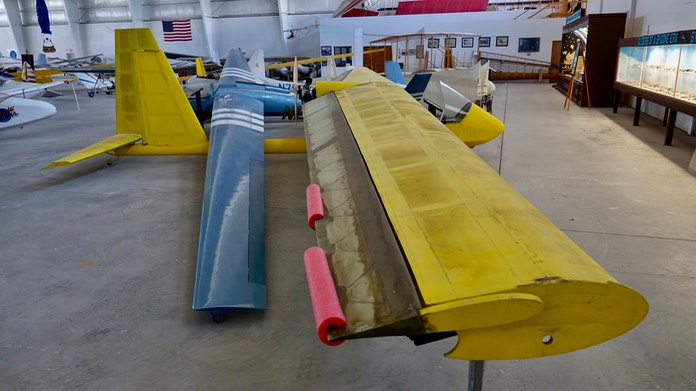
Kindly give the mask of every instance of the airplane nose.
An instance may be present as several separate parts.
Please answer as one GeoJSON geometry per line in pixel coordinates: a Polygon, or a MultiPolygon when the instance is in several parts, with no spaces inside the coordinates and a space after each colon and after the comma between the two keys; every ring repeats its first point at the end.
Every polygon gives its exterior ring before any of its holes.
{"type": "Polygon", "coordinates": [[[500,135],[504,129],[504,125],[501,121],[478,106],[472,104],[468,113],[460,123],[449,123],[445,125],[449,129],[470,147],[485,143],[494,139],[500,135]]]}

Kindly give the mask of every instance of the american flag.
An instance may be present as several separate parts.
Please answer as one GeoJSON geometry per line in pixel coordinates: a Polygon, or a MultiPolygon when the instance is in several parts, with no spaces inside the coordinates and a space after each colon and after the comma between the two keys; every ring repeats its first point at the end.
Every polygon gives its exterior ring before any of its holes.
{"type": "Polygon", "coordinates": [[[164,36],[164,42],[171,42],[192,41],[191,24],[190,20],[175,20],[173,21],[162,21],[163,30],[164,36]]]}

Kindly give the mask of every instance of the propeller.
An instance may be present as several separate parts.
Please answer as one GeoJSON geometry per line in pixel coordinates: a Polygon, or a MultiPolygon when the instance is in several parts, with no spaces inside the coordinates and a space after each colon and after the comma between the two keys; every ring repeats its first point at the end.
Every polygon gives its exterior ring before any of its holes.
{"type": "Polygon", "coordinates": [[[298,68],[297,57],[294,57],[293,74],[293,78],[294,100],[294,114],[295,122],[297,122],[297,116],[298,94],[298,68]]]}

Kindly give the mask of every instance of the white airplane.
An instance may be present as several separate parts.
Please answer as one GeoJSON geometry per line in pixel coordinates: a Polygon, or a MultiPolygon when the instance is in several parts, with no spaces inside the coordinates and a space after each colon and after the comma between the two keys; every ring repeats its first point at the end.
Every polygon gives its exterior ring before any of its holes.
{"type": "Polygon", "coordinates": [[[52,105],[42,101],[19,98],[11,97],[0,97],[0,131],[14,127],[21,127],[28,123],[44,119],[56,113],[56,108],[52,105]]]}
{"type": "Polygon", "coordinates": [[[49,83],[39,84],[13,81],[0,76],[0,130],[23,125],[46,118],[56,113],[56,108],[49,103],[30,99],[46,92],[47,89],[53,87],[72,81],[73,80],[59,80],[49,83]]]}
{"type": "Polygon", "coordinates": [[[95,94],[103,90],[108,95],[109,95],[115,92],[115,78],[105,74],[90,72],[68,72],[66,73],[76,78],[78,82],[87,88],[89,97],[94,97],[95,94]]]}

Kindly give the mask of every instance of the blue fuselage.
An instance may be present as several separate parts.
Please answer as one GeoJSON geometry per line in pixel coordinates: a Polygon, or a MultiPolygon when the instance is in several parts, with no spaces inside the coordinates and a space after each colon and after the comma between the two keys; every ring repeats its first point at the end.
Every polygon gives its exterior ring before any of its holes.
{"type": "MultiPolygon", "coordinates": [[[[202,99],[202,111],[205,113],[211,113],[215,96],[222,94],[230,94],[243,96],[263,102],[265,116],[281,116],[293,110],[295,103],[295,96],[291,90],[259,84],[237,82],[234,86],[221,86],[212,94],[202,99]]],[[[196,104],[195,99],[190,98],[189,101],[196,111],[196,104]]],[[[299,109],[301,106],[301,102],[298,98],[297,103],[299,109]]]]}

